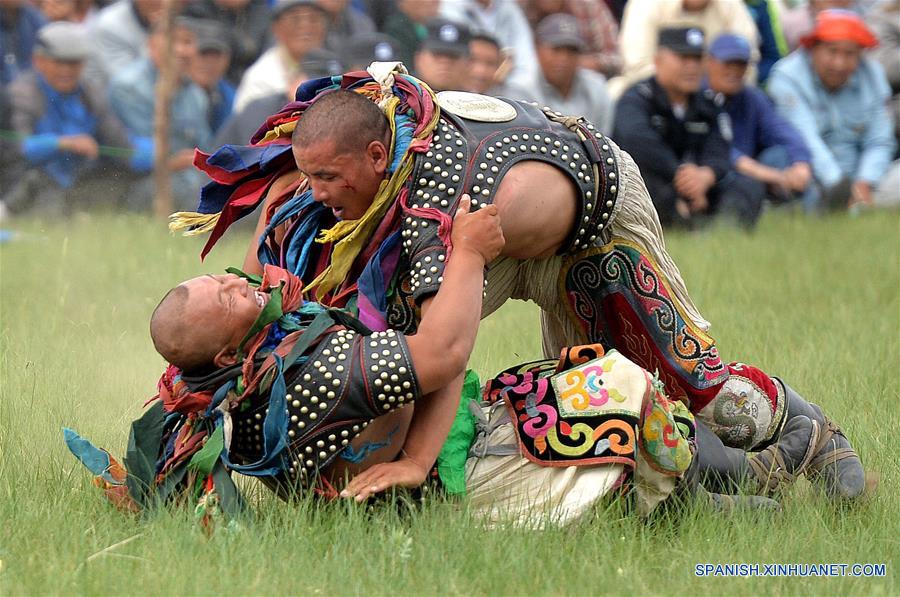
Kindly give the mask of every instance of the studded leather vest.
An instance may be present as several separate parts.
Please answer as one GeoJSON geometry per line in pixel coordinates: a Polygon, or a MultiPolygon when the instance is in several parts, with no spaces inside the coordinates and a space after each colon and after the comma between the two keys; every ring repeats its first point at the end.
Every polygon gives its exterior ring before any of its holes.
{"type": "MultiPolygon", "coordinates": [[[[286,403],[288,446],[281,458],[283,473],[277,476],[260,478],[264,483],[284,494],[286,489],[307,486],[318,470],[330,464],[368,424],[373,419],[414,401],[419,393],[416,376],[404,336],[391,330],[364,335],[351,330],[340,330],[324,336],[304,364],[291,368],[285,376],[287,390],[286,403]]],[[[250,400],[250,405],[230,414],[232,432],[228,455],[235,464],[245,464],[259,460],[263,449],[263,426],[269,407],[268,397],[257,396],[250,400]]]]}
{"type": "MultiPolygon", "coordinates": [[[[490,204],[506,172],[517,163],[531,159],[555,165],[572,180],[579,195],[577,223],[562,251],[575,251],[589,246],[609,223],[618,192],[618,167],[608,141],[591,123],[525,102],[503,99],[515,108],[516,116],[508,122],[484,122],[463,117],[443,110],[429,150],[417,158],[410,183],[409,206],[436,209],[452,215],[462,194],[471,194],[473,209],[490,204]]],[[[408,215],[401,224],[403,248],[396,291],[388,310],[388,326],[406,333],[414,332],[418,323],[417,305],[423,299],[435,293],[441,284],[447,250],[438,236],[436,221],[408,215]]]]}

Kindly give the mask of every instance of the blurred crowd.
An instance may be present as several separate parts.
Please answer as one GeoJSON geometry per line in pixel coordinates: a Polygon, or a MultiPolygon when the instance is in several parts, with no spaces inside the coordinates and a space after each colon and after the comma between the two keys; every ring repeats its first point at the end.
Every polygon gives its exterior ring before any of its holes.
{"type": "MultiPolygon", "coordinates": [[[[191,166],[194,147],[210,151],[223,144],[245,144],[266,118],[286,103],[303,80],[363,69],[373,61],[399,61],[436,90],[461,90],[535,102],[591,121],[635,157],[665,226],[695,226],[721,215],[750,228],[766,205],[798,205],[810,213],[900,203],[900,162],[897,149],[900,117],[900,0],[181,0],[171,39],[178,79],[172,100],[168,162],[177,209],[192,209],[205,178],[191,166]]],[[[157,81],[165,50],[161,0],[0,0],[0,212],[63,214],[103,203],[130,210],[148,210],[152,204],[157,81]]]]}

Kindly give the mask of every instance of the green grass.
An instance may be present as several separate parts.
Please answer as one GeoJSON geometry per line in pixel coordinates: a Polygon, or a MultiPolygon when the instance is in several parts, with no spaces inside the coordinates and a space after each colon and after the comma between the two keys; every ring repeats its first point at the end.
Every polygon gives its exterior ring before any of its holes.
{"type": "MultiPolygon", "coordinates": [[[[900,551],[897,444],[899,426],[898,213],[872,213],[859,218],[806,219],[785,214],[768,215],[753,236],[723,228],[696,235],[672,235],[668,242],[700,309],[711,322],[724,359],[750,362],[784,378],[842,423],[881,485],[872,497],[849,508],[830,504],[802,481],[784,497],[781,516],[740,515],[725,517],[698,508],[646,522],[613,506],[577,528],[544,531],[485,530],[458,505],[439,501],[402,515],[388,506],[366,511],[351,504],[284,504],[250,486],[255,515],[239,532],[203,536],[189,511],[174,509],[136,520],[110,508],[63,445],[61,427],[70,426],[115,453],[123,454],[129,421],[138,416],[163,366],[146,336],[148,315],[165,290],[184,278],[241,262],[249,231],[244,229],[222,243],[204,265],[199,262],[199,239],[171,238],[160,223],[139,217],[98,216],[65,222],[14,221],[20,237],[0,249],[0,594],[433,594],[758,594],[899,594],[896,554],[900,551]],[[708,562],[887,563],[885,578],[696,578],[694,564],[708,562]],[[132,541],[96,556],[103,549],[131,537],[132,541]]],[[[510,304],[483,324],[472,365],[483,375],[539,354],[538,316],[532,305],[510,304]]]]}

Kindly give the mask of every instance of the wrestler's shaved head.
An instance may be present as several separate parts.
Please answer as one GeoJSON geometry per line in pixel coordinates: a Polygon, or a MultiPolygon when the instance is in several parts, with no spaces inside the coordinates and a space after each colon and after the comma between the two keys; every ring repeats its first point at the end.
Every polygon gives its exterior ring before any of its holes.
{"type": "Polygon", "coordinates": [[[190,291],[185,285],[179,285],[169,291],[155,309],[151,317],[150,326],[151,338],[158,353],[170,363],[188,372],[208,367],[212,362],[216,352],[209,349],[205,338],[198,338],[196,334],[204,332],[192,324],[197,320],[190,301],[190,291]]]}
{"type": "Polygon", "coordinates": [[[157,352],[169,362],[186,372],[196,374],[217,367],[227,366],[236,363],[240,342],[249,331],[268,301],[268,295],[251,286],[245,278],[232,274],[215,275],[207,274],[184,282],[168,292],[153,312],[150,324],[151,337],[157,352]]]}
{"type": "Polygon", "coordinates": [[[349,152],[364,151],[371,141],[387,142],[390,128],[387,118],[376,104],[366,97],[355,92],[344,90],[337,90],[323,95],[318,99],[303,113],[292,136],[292,145],[303,147],[329,139],[338,140],[345,151],[349,152]]]}

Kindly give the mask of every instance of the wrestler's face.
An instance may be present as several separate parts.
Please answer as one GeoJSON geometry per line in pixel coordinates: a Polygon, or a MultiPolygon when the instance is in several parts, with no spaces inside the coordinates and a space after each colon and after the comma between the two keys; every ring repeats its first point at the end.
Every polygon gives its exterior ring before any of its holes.
{"type": "Polygon", "coordinates": [[[826,88],[830,90],[837,90],[844,86],[857,69],[862,55],[862,49],[857,43],[850,41],[837,41],[833,42],[819,42],[811,49],[811,57],[814,70],[826,88]]]}
{"type": "Polygon", "coordinates": [[[200,331],[200,338],[214,344],[213,348],[217,350],[227,347],[236,348],[253,324],[269,300],[269,295],[250,286],[247,280],[233,274],[224,275],[207,275],[195,278],[182,284],[189,292],[186,308],[186,319],[200,331]]]}
{"type": "Polygon", "coordinates": [[[335,139],[324,139],[316,143],[301,147],[295,144],[292,149],[298,168],[307,176],[315,200],[331,209],[337,218],[343,220],[355,220],[361,218],[372,204],[388,166],[388,151],[384,143],[372,140],[363,151],[343,150],[335,139]]]}

